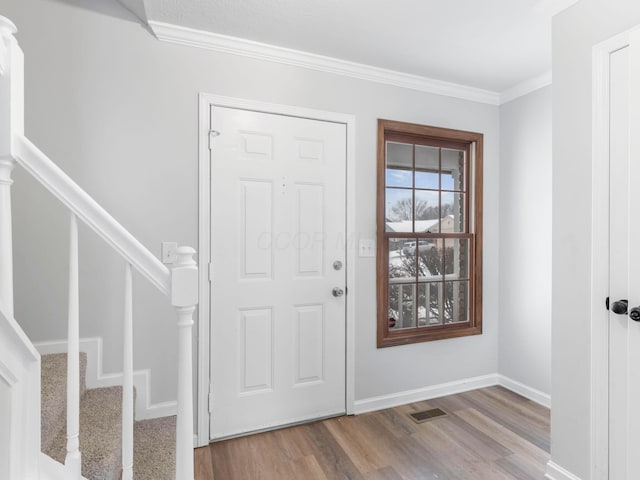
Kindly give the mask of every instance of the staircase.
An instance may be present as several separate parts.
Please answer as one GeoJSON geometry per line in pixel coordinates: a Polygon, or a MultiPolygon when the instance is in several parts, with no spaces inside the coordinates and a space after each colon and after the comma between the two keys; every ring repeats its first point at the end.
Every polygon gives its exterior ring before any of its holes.
{"type": "Polygon", "coordinates": [[[0,479],[21,480],[41,480],[164,479],[193,480],[193,363],[192,341],[193,313],[198,302],[198,269],[193,258],[195,250],[184,246],[177,249],[175,262],[169,269],[160,261],[24,135],[24,55],[15,37],[16,27],[9,19],[0,16],[0,479]],[[60,281],[68,283],[68,313],[66,354],[40,356],[14,316],[13,251],[11,194],[12,170],[20,166],[54,196],[69,212],[69,277],[60,281]],[[123,263],[123,385],[118,387],[86,389],[86,355],[80,352],[80,340],[78,252],[78,222],[83,223],[120,255],[123,263]],[[176,312],[177,366],[177,416],[136,422],[134,418],[133,357],[133,270],[159,290],[176,312]]]}
{"type": "MultiPolygon", "coordinates": [[[[85,380],[87,360],[86,353],[80,353],[80,446],[82,453],[82,476],[88,479],[103,480],[118,480],[121,474],[122,456],[121,442],[122,396],[122,386],[91,389],[87,390],[85,380]]],[[[67,358],[66,354],[52,354],[41,356],[41,378],[42,392],[41,403],[42,419],[41,432],[42,452],[60,463],[64,463],[66,452],[66,380],[67,358]]],[[[175,467],[175,416],[155,419],[136,421],[134,425],[134,479],[139,480],[169,480],[174,477],[175,467]]]]}

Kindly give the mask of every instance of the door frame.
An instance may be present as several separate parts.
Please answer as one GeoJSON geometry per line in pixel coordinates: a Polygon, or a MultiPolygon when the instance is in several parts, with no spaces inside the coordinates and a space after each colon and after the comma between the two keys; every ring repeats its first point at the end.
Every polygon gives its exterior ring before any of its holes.
{"type": "Polygon", "coordinates": [[[592,50],[592,166],[591,245],[591,304],[590,311],[591,355],[590,359],[591,395],[590,403],[591,415],[591,480],[607,480],[609,471],[609,328],[608,313],[604,306],[604,301],[609,295],[609,258],[601,252],[609,252],[609,229],[601,226],[609,224],[609,202],[610,186],[609,167],[610,163],[609,150],[610,105],[609,101],[610,87],[610,54],[629,46],[631,33],[640,27],[634,27],[594,46],[592,50]]]}
{"type": "Polygon", "coordinates": [[[210,218],[211,210],[209,134],[210,125],[210,108],[214,106],[248,110],[344,124],[346,128],[346,253],[346,305],[345,400],[346,414],[354,414],[355,385],[355,268],[357,255],[355,179],[355,115],[338,113],[287,105],[269,103],[205,93],[199,93],[199,146],[198,241],[199,291],[197,352],[197,433],[196,445],[201,446],[207,445],[210,440],[210,417],[209,406],[210,372],[210,317],[211,307],[209,273],[211,254],[210,218]]]}

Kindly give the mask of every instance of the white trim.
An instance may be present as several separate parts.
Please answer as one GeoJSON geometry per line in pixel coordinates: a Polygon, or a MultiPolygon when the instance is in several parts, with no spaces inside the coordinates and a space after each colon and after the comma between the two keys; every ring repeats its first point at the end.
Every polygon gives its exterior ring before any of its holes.
{"type": "Polygon", "coordinates": [[[551,70],[543,74],[527,80],[516,85],[500,93],[500,106],[515,99],[523,96],[550,85],[552,84],[552,75],[551,70]]]}
{"type": "Polygon", "coordinates": [[[490,374],[431,386],[380,396],[355,401],[354,410],[355,415],[394,407],[407,404],[431,399],[497,385],[499,374],[490,374]]]}
{"type": "Polygon", "coordinates": [[[353,413],[358,414],[395,407],[401,405],[427,400],[493,386],[499,385],[549,409],[551,402],[550,395],[497,373],[495,373],[426,387],[375,397],[360,400],[356,400],[353,413]]]}
{"type": "Polygon", "coordinates": [[[0,430],[2,434],[3,449],[0,453],[1,473],[11,478],[36,478],[38,474],[38,458],[41,440],[40,369],[40,356],[13,317],[7,315],[0,307],[0,401],[3,411],[0,417],[0,430]]]}
{"type": "Polygon", "coordinates": [[[548,394],[536,389],[522,383],[500,374],[497,374],[497,380],[499,385],[526,398],[547,408],[551,408],[551,396],[548,394]]]}
{"type": "Polygon", "coordinates": [[[576,476],[567,470],[558,465],[551,461],[549,461],[547,465],[546,473],[544,478],[551,480],[582,480],[577,476],[576,476]]]}
{"type": "Polygon", "coordinates": [[[497,92],[458,84],[358,63],[253,41],[151,20],[147,23],[158,40],[176,44],[198,47],[220,52],[326,72],[420,91],[498,106],[500,99],[497,92]]]}
{"type": "Polygon", "coordinates": [[[347,199],[346,216],[347,220],[346,247],[347,300],[346,307],[346,414],[355,414],[355,267],[357,258],[355,176],[356,166],[355,137],[355,115],[323,111],[293,106],[275,104],[203,93],[199,96],[199,244],[200,300],[198,320],[198,331],[207,333],[206,338],[200,335],[198,358],[198,437],[199,445],[206,445],[209,441],[209,435],[210,416],[208,410],[208,401],[210,378],[209,324],[210,314],[208,267],[211,260],[210,243],[210,152],[208,147],[210,123],[210,106],[215,105],[230,108],[244,109],[346,124],[347,158],[347,199]]]}
{"type": "Polygon", "coordinates": [[[209,126],[210,119],[208,95],[199,94],[199,117],[198,129],[199,145],[199,167],[198,180],[199,184],[198,233],[198,242],[199,298],[197,328],[197,371],[196,428],[197,446],[203,446],[208,445],[210,438],[210,416],[208,399],[210,386],[210,324],[209,320],[210,304],[210,283],[209,279],[210,247],[210,206],[208,196],[204,192],[209,192],[210,175],[209,126]]]}
{"type": "MultiPolygon", "coordinates": [[[[80,339],[80,351],[85,352],[87,357],[86,385],[88,389],[116,386],[122,385],[123,373],[104,373],[102,361],[103,357],[103,338],[95,337],[80,339]]],[[[151,373],[149,369],[134,370],[134,386],[136,390],[135,411],[135,420],[141,420],[177,415],[177,403],[174,401],[151,404],[150,384],[151,380],[151,373]]],[[[34,343],[35,347],[41,355],[57,353],[65,353],[67,349],[67,340],[57,340],[34,343]]]]}

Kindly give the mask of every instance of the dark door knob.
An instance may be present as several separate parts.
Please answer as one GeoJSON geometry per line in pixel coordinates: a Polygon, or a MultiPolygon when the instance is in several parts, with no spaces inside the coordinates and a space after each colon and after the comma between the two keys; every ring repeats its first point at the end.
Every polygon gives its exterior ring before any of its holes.
{"type": "Polygon", "coordinates": [[[640,322],[640,307],[633,307],[629,312],[629,316],[633,321],[640,322]]]}
{"type": "Polygon", "coordinates": [[[628,300],[624,299],[620,300],[613,303],[611,309],[614,313],[622,315],[626,315],[628,310],[628,300]]]}

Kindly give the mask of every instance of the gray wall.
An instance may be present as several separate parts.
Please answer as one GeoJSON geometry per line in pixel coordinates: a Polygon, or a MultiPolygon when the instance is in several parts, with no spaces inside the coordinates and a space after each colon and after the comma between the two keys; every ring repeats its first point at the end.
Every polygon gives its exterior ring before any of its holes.
{"type": "Polygon", "coordinates": [[[552,314],[552,385],[553,397],[552,420],[552,460],[579,477],[585,479],[589,478],[590,450],[590,342],[589,327],[590,311],[591,157],[591,110],[592,46],[640,23],[640,3],[636,0],[582,0],[553,19],[553,165],[552,314]]]}
{"type": "MultiPolygon", "coordinates": [[[[319,72],[158,42],[113,0],[89,3],[104,11],[100,14],[65,2],[46,0],[3,0],[1,13],[15,21],[26,60],[26,134],[150,249],[156,253],[162,240],[197,246],[197,94],[203,92],[354,114],[357,118],[356,147],[357,228],[361,237],[375,236],[376,152],[376,119],[385,118],[481,132],[485,134],[484,262],[484,335],[376,350],[375,259],[356,259],[356,399],[362,399],[496,372],[498,363],[499,185],[499,108],[319,72]]],[[[17,296],[15,314],[33,340],[63,337],[66,305],[65,268],[67,259],[66,216],[53,200],[21,172],[15,173],[15,214],[17,296]]],[[[82,316],[81,336],[104,336],[106,349],[105,370],[119,371],[123,264],[89,232],[81,232],[82,316]]],[[[136,282],[135,368],[152,368],[152,402],[175,399],[175,319],[165,300],[143,281],[136,282]]]]}
{"type": "Polygon", "coordinates": [[[500,106],[500,259],[499,292],[500,317],[499,328],[499,373],[544,393],[551,394],[551,163],[551,87],[548,86],[500,106]]]}

